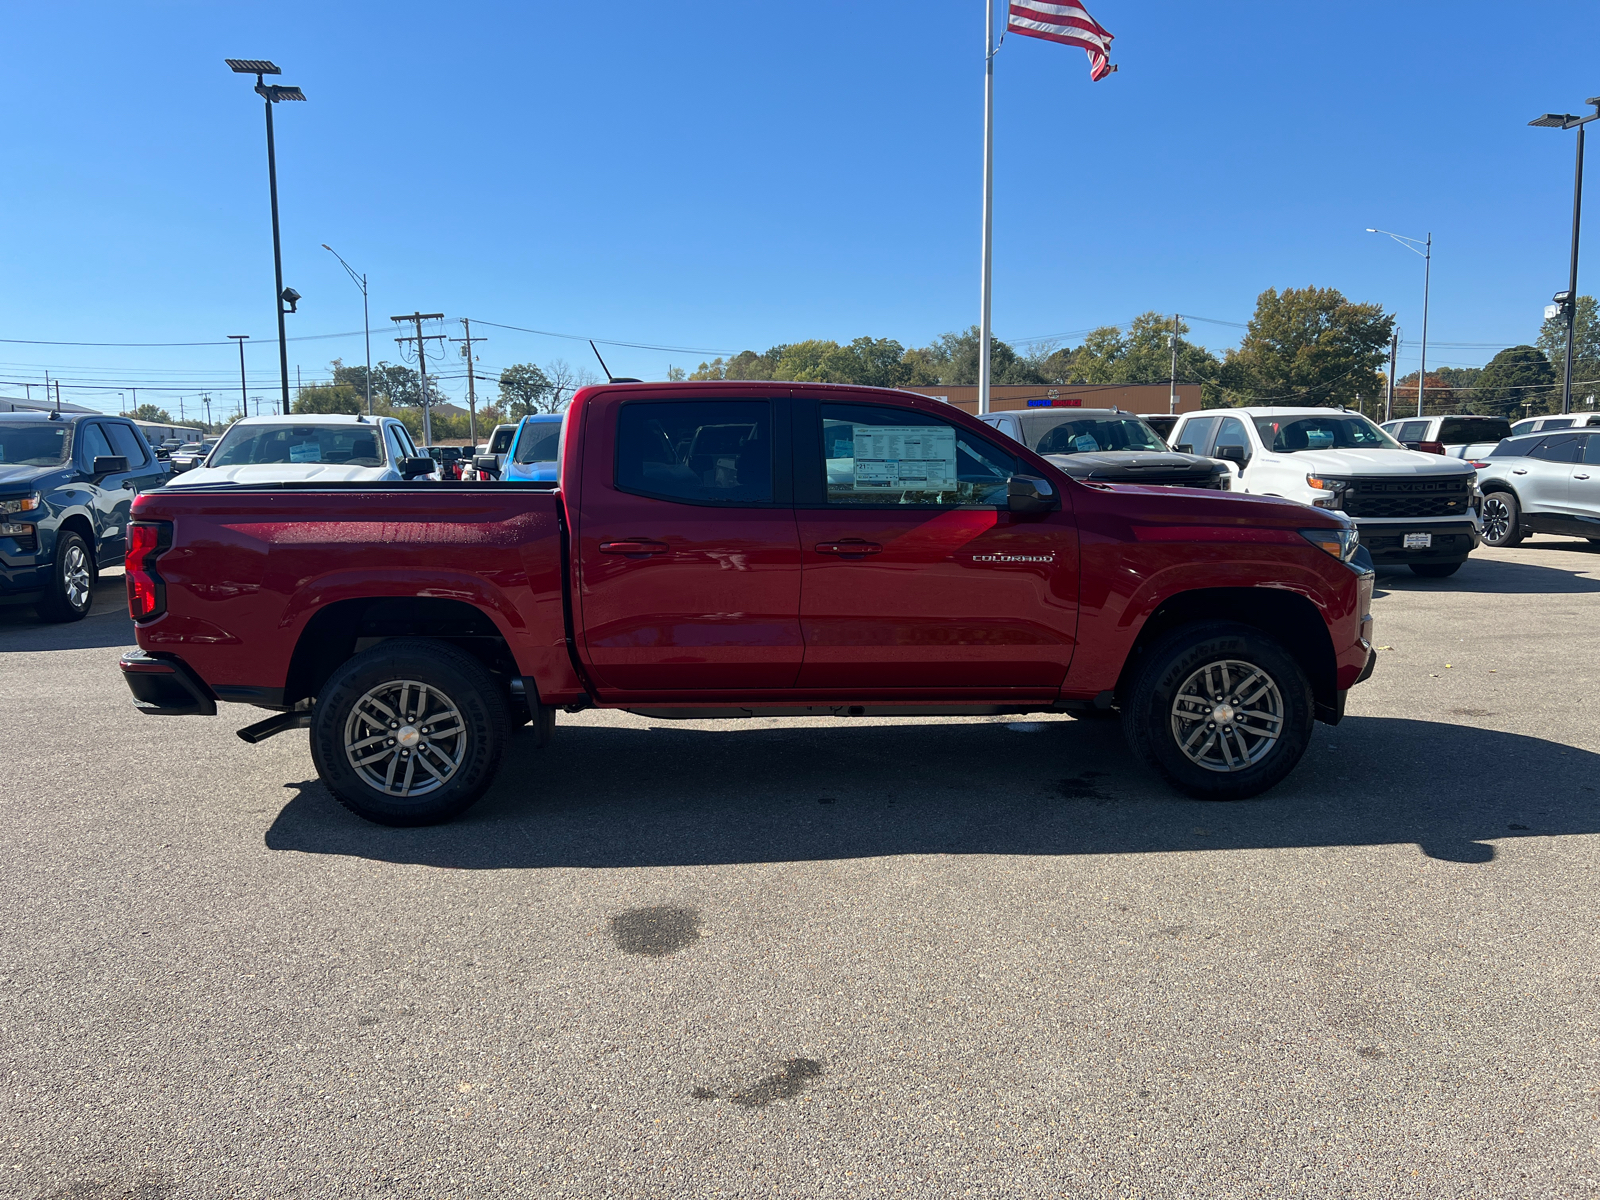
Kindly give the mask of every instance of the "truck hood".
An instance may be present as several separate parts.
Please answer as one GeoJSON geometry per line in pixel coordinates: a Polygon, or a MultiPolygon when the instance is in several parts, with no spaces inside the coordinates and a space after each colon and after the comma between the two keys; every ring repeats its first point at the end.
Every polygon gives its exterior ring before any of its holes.
{"type": "Polygon", "coordinates": [[[376,481],[388,478],[387,468],[311,463],[280,463],[221,467],[197,467],[170,481],[167,487],[182,487],[227,484],[265,484],[285,482],[329,482],[376,481]]]}
{"type": "Polygon", "coordinates": [[[62,471],[66,468],[61,464],[46,467],[24,464],[0,464],[0,488],[8,489],[36,484],[46,476],[62,471]]]}
{"type": "Polygon", "coordinates": [[[1130,451],[1100,451],[1045,456],[1047,460],[1064,472],[1077,478],[1088,478],[1137,484],[1141,476],[1160,477],[1193,473],[1204,476],[1213,473],[1217,468],[1214,460],[1194,455],[1172,452],[1130,451]]]}
{"type": "Polygon", "coordinates": [[[1461,459],[1409,450],[1324,449],[1270,455],[1270,460],[1283,465],[1304,466],[1307,474],[1387,476],[1452,476],[1470,473],[1473,469],[1461,459]]]}

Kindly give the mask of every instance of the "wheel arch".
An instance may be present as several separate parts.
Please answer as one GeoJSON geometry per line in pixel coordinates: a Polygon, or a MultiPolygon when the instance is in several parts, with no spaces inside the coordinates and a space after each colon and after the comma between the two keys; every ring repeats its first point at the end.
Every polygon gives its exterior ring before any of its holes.
{"type": "Polygon", "coordinates": [[[334,672],[352,657],[377,642],[391,638],[431,638],[451,644],[471,655],[509,689],[511,680],[522,678],[508,643],[492,617],[482,609],[463,600],[436,597],[376,596],[338,600],[319,608],[304,625],[294,647],[285,679],[283,702],[287,707],[317,695],[334,672]]]}
{"type": "Polygon", "coordinates": [[[1228,587],[1183,591],[1165,599],[1143,623],[1121,671],[1114,694],[1120,705],[1142,666],[1145,652],[1158,640],[1184,625],[1208,621],[1226,621],[1249,625],[1273,637],[1297,660],[1312,687],[1319,719],[1336,719],[1339,702],[1336,655],[1325,619],[1314,602],[1302,594],[1282,588],[1260,587],[1228,587]]]}

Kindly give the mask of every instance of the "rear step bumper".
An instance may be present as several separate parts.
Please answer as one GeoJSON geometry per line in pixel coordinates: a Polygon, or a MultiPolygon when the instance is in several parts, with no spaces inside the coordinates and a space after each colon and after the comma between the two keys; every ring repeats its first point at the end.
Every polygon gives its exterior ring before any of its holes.
{"type": "Polygon", "coordinates": [[[136,708],[145,714],[171,716],[194,715],[214,716],[217,712],[215,694],[182,660],[170,655],[155,655],[136,649],[124,653],[119,660],[119,666],[132,694],[136,708]]]}

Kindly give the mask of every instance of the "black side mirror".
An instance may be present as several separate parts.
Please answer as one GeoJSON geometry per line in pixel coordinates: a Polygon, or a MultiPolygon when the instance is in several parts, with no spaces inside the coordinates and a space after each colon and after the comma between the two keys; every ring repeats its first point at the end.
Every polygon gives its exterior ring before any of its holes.
{"type": "Polygon", "coordinates": [[[1008,483],[1007,508],[1014,513],[1036,513],[1054,510],[1060,507],[1060,497],[1054,485],[1043,478],[1020,475],[1012,476],[1008,483]]]}
{"type": "Polygon", "coordinates": [[[481,473],[497,478],[499,474],[499,463],[496,455],[475,455],[472,461],[474,469],[481,473]]]}
{"type": "Polygon", "coordinates": [[[434,460],[430,457],[419,457],[400,458],[397,464],[402,479],[409,480],[431,473],[435,468],[434,460]]]}
{"type": "Polygon", "coordinates": [[[95,476],[127,472],[129,468],[128,459],[124,456],[107,455],[105,456],[95,456],[92,462],[91,473],[95,476]]]}
{"type": "Polygon", "coordinates": [[[1185,442],[1172,447],[1175,452],[1187,454],[1194,454],[1193,444],[1185,442]]]}
{"type": "Polygon", "coordinates": [[[1247,461],[1246,449],[1241,446],[1230,445],[1215,447],[1212,452],[1212,457],[1232,462],[1242,467],[1247,461]]]}

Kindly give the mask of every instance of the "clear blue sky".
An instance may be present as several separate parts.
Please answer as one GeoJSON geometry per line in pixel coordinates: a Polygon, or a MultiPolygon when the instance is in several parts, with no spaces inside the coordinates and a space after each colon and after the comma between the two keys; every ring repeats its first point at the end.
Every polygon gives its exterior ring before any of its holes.
{"type": "MultiPolygon", "coordinates": [[[[90,342],[193,342],[249,332],[251,393],[271,395],[277,381],[262,106],[223,57],[272,57],[310,101],[277,109],[286,282],[305,295],[290,334],[338,334],[361,328],[360,296],[321,242],[370,275],[377,357],[396,359],[388,315],[414,309],[684,350],[605,348],[613,371],[651,378],[724,352],[813,337],[883,336],[912,345],[977,321],[983,8],[979,0],[812,0],[808,3],[484,3],[73,3],[6,6],[6,182],[0,194],[0,338],[90,342]]],[[[1325,285],[1396,311],[1409,342],[1421,328],[1421,261],[1365,227],[1436,236],[1431,339],[1430,363],[1481,364],[1497,346],[1534,338],[1546,300],[1566,283],[1574,134],[1527,128],[1529,118],[1600,95],[1600,4],[1567,0],[1520,6],[1472,2],[1306,4],[1091,0],[1091,10],[1116,36],[1117,75],[1091,85],[1082,51],[1011,37],[997,57],[995,329],[1009,339],[1081,331],[1155,308],[1243,323],[1263,287],[1325,285]]],[[[238,395],[233,346],[126,348],[1,344],[0,380],[54,377],[238,395]]],[[[593,363],[583,344],[477,326],[489,372],[514,361],[593,363]]],[[[358,336],[291,342],[291,368],[325,376],[329,358],[362,359],[358,336]]],[[[1195,321],[1196,338],[1220,349],[1240,331],[1195,321]]]]}

